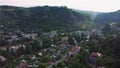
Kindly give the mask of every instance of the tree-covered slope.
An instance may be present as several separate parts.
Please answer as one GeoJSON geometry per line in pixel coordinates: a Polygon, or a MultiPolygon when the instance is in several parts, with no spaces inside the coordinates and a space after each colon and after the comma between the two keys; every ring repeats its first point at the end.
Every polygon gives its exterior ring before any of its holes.
{"type": "Polygon", "coordinates": [[[96,16],[96,19],[95,17],[94,21],[96,24],[102,26],[100,25],[104,26],[105,25],[113,22],[120,23],[120,9],[119,11],[107,13],[102,13],[96,16]]]}
{"type": "Polygon", "coordinates": [[[33,30],[35,29],[36,30],[42,30],[47,31],[59,29],[79,29],[79,26],[75,24],[86,22],[84,21],[91,21],[91,19],[89,15],[84,15],[86,14],[79,13],[67,8],[68,7],[52,7],[48,6],[40,7],[35,7],[25,8],[21,7],[5,6],[0,6],[0,25],[4,26],[4,28],[9,29],[9,28],[12,29],[12,28],[15,29],[33,30]]]}

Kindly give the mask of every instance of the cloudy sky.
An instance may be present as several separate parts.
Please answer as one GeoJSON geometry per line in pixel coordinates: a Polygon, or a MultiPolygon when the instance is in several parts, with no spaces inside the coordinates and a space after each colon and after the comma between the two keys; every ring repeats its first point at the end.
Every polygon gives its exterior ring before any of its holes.
{"type": "Polygon", "coordinates": [[[67,7],[76,9],[85,10],[95,11],[104,12],[109,12],[113,11],[120,10],[120,0],[0,0],[0,5],[5,5],[20,6],[25,7],[40,6],[48,5],[53,6],[67,6],[67,7]]]}

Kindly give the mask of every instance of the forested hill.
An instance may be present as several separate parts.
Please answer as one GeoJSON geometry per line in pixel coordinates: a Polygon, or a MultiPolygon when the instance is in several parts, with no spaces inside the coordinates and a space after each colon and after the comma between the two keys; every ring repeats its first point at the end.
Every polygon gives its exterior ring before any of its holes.
{"type": "Polygon", "coordinates": [[[107,24],[109,24],[113,22],[120,23],[120,9],[119,11],[107,13],[104,13],[98,14],[94,20],[94,22],[98,25],[103,26],[107,24]]]}
{"type": "Polygon", "coordinates": [[[35,7],[25,8],[21,7],[7,6],[0,6],[0,23],[1,27],[0,28],[3,27],[6,29],[17,29],[32,30],[40,30],[47,31],[59,29],[78,29],[81,27],[76,24],[86,23],[84,22],[87,21],[91,21],[91,19],[89,15],[88,14],[84,14],[76,12],[63,6],[64,7],[56,7],[58,6],[54,7],[47,6],[41,7],[35,7]]]}

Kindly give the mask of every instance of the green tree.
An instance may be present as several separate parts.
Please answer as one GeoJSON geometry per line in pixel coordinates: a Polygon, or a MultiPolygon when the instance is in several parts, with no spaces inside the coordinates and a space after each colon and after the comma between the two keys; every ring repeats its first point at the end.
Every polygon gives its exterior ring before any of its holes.
{"type": "Polygon", "coordinates": [[[62,61],[57,64],[57,68],[64,68],[66,66],[64,62],[62,61]]]}
{"type": "Polygon", "coordinates": [[[47,48],[51,46],[52,42],[50,39],[51,38],[43,38],[43,48],[47,48]]]}
{"type": "Polygon", "coordinates": [[[69,36],[68,41],[71,45],[75,45],[73,38],[74,37],[70,37],[69,36]]]}

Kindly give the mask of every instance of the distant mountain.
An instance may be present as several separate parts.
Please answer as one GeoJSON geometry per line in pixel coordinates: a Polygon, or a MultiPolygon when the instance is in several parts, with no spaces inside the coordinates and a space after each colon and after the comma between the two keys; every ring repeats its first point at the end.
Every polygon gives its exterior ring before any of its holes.
{"type": "Polygon", "coordinates": [[[106,26],[104,25],[109,24],[113,22],[118,23],[120,23],[120,9],[119,11],[107,13],[102,13],[97,15],[94,20],[95,23],[100,26],[106,26]]]}
{"type": "Polygon", "coordinates": [[[93,20],[98,14],[104,13],[102,12],[96,12],[92,11],[84,10],[72,9],[76,11],[76,12],[80,12],[81,13],[90,15],[93,20]]]}
{"type": "Polygon", "coordinates": [[[63,6],[64,7],[55,7],[57,6],[53,7],[47,6],[41,7],[37,6],[39,7],[34,7],[26,8],[22,7],[6,6],[0,6],[0,25],[1,25],[3,29],[14,29],[31,30],[40,30],[47,31],[59,29],[78,29],[81,27],[77,25],[83,23],[91,22],[92,20],[90,16],[90,15],[85,14],[81,13],[79,13],[73,10],[63,6]]]}

